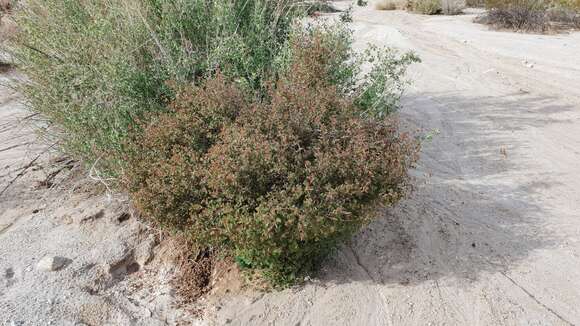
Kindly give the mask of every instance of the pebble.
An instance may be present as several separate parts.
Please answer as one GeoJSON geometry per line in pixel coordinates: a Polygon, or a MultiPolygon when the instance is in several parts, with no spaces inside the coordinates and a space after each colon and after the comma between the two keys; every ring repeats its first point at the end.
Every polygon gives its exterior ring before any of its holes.
{"type": "Polygon", "coordinates": [[[156,242],[155,236],[151,234],[146,240],[137,247],[135,253],[134,252],[135,257],[135,261],[141,266],[146,265],[153,257],[153,253],[156,242]]]}
{"type": "Polygon", "coordinates": [[[65,258],[66,257],[54,256],[46,256],[39,261],[37,265],[37,269],[43,271],[56,271],[62,268],[68,263],[69,259],[65,258]]]}
{"type": "Polygon", "coordinates": [[[534,64],[528,61],[529,60],[524,60],[523,59],[522,64],[525,66],[529,68],[534,68],[534,64]]]}

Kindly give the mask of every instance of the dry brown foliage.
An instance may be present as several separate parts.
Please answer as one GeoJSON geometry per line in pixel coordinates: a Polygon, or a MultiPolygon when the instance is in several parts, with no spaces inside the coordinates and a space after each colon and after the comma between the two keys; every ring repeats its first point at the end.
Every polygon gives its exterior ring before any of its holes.
{"type": "MultiPolygon", "coordinates": [[[[127,184],[136,205],[144,215],[178,231],[199,248],[224,251],[232,255],[242,267],[258,270],[275,285],[285,285],[311,270],[328,251],[374,218],[377,206],[390,206],[406,194],[408,182],[407,171],[416,159],[417,145],[413,139],[398,130],[398,122],[392,118],[382,121],[362,117],[351,99],[332,85],[333,50],[317,36],[295,43],[293,63],[276,83],[271,83],[265,99],[248,98],[236,83],[218,75],[199,86],[181,89],[169,112],[148,123],[142,136],[136,140],[126,177],[127,184]]],[[[202,279],[186,286],[195,289],[206,283],[209,271],[206,267],[208,256],[195,254],[190,272],[202,279]]]]}

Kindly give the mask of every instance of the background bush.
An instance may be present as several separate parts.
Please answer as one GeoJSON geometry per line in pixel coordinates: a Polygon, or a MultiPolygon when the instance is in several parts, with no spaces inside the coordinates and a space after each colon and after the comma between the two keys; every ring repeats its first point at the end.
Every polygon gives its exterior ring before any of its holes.
{"type": "Polygon", "coordinates": [[[442,9],[442,0],[410,0],[410,8],[411,10],[422,14],[433,15],[441,13],[442,9]]]}
{"type": "Polygon", "coordinates": [[[118,175],[123,167],[124,145],[131,127],[148,112],[162,111],[174,97],[172,89],[166,85],[166,80],[181,83],[197,82],[218,71],[251,89],[260,89],[276,57],[287,40],[292,20],[297,14],[290,1],[282,0],[97,0],[28,0],[16,14],[16,20],[21,30],[10,49],[27,78],[20,81],[20,87],[31,109],[42,114],[62,132],[58,136],[67,150],[90,163],[101,157],[100,163],[112,174],[118,175]]]}
{"type": "MultiPolygon", "coordinates": [[[[295,33],[278,78],[270,83],[265,97],[261,99],[251,96],[232,80],[220,74],[201,85],[179,89],[170,111],[151,121],[135,142],[126,176],[127,185],[138,208],[147,216],[187,236],[199,246],[210,246],[232,254],[241,266],[257,270],[276,285],[286,285],[312,269],[320,259],[340,242],[350,236],[373,218],[378,205],[390,206],[404,196],[407,186],[407,171],[414,161],[417,147],[414,141],[398,130],[396,120],[377,119],[355,103],[360,94],[350,90],[356,69],[348,62],[349,38],[341,35],[330,36],[331,30],[321,27],[295,33]]],[[[394,66],[409,64],[390,62],[394,66]]],[[[387,63],[373,65],[384,67],[387,63]]]]}
{"type": "Polygon", "coordinates": [[[409,0],[375,0],[373,4],[376,9],[381,10],[400,10],[407,9],[408,1],[409,0]]]}
{"type": "Polygon", "coordinates": [[[580,1],[576,0],[486,0],[486,6],[488,9],[488,13],[478,19],[480,22],[488,24],[498,28],[520,31],[545,32],[549,30],[554,30],[573,27],[580,28],[580,1]]]}
{"type": "Polygon", "coordinates": [[[453,15],[461,13],[465,6],[465,0],[376,0],[374,4],[376,9],[383,10],[407,9],[418,13],[430,15],[440,14],[453,15]]]}
{"type": "Polygon", "coordinates": [[[477,8],[481,7],[485,7],[485,0],[466,0],[466,6],[471,7],[475,7],[477,8]]]}

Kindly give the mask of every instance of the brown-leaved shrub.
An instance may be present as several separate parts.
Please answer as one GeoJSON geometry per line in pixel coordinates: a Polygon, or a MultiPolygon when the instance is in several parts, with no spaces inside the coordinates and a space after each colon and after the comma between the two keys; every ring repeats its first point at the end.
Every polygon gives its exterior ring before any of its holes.
{"type": "Polygon", "coordinates": [[[407,191],[408,170],[415,161],[418,147],[414,140],[399,130],[397,121],[392,118],[382,120],[363,117],[353,100],[333,83],[333,49],[314,34],[311,38],[294,45],[290,67],[275,81],[271,82],[265,98],[259,98],[244,92],[236,82],[219,75],[196,87],[179,89],[170,110],[147,123],[142,134],[134,141],[125,177],[126,183],[136,205],[144,215],[185,235],[194,243],[224,251],[235,257],[240,266],[256,270],[276,285],[285,285],[311,270],[322,257],[372,219],[378,206],[389,206],[397,202],[407,191]]]}

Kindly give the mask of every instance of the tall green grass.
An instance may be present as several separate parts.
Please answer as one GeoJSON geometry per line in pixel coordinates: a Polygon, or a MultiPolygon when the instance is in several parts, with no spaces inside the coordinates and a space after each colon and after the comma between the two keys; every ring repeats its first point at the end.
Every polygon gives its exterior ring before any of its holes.
{"type": "Polygon", "coordinates": [[[151,112],[163,111],[175,95],[171,84],[196,83],[219,71],[245,87],[255,90],[262,88],[264,80],[286,40],[293,20],[299,13],[289,0],[29,0],[15,12],[20,31],[8,48],[26,79],[20,81],[18,85],[32,110],[42,113],[57,130],[66,150],[89,162],[98,161],[109,174],[118,175],[123,167],[124,146],[131,129],[151,112]]]}

